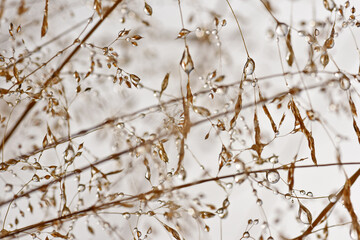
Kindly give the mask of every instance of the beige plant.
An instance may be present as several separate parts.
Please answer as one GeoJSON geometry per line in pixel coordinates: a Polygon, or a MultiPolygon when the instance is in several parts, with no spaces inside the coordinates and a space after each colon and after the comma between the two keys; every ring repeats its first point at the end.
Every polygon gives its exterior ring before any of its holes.
{"type": "Polygon", "coordinates": [[[356,10],[360,7],[358,1],[268,0],[239,1],[231,0],[179,0],[167,1],[93,0],[65,1],[41,0],[0,0],[0,121],[1,125],[0,200],[0,239],[101,239],[105,237],[118,239],[360,239],[359,213],[360,135],[358,114],[360,103],[360,51],[358,47],[360,21],[356,10]]]}

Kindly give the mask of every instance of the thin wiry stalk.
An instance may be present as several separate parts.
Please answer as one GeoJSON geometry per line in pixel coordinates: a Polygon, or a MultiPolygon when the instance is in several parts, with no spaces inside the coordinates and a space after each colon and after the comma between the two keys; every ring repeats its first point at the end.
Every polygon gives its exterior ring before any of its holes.
{"type": "MultiPolygon", "coordinates": [[[[240,172],[233,174],[227,175],[204,179],[172,187],[167,189],[159,190],[158,189],[152,190],[129,197],[124,198],[120,200],[113,201],[92,206],[79,211],[73,212],[67,215],[55,218],[37,223],[12,231],[1,236],[1,238],[13,237],[24,232],[39,228],[43,229],[51,226],[57,222],[65,222],[66,220],[77,219],[86,216],[93,211],[95,213],[102,210],[117,206],[121,206],[129,202],[142,199],[151,198],[152,194],[164,194],[178,190],[191,187],[196,186],[200,184],[211,182],[215,182],[221,180],[238,176],[259,173],[265,173],[271,170],[287,170],[288,166],[282,166],[284,167],[264,169],[259,170],[240,172]]],[[[313,225],[308,228],[302,235],[294,239],[298,240],[308,235],[316,226],[322,219],[326,214],[336,203],[329,203],[323,210],[315,221],[313,225]]],[[[350,178],[352,186],[360,175],[360,168],[350,178]]],[[[339,166],[338,162],[331,164],[320,164],[316,166],[320,167],[339,166]]],[[[349,162],[347,163],[342,163],[342,165],[359,165],[359,162],[349,162]]],[[[303,166],[299,166],[296,168],[313,168],[315,165],[304,165],[303,166]]],[[[343,193],[343,188],[338,194],[338,198],[339,200],[343,193]]]]}
{"type": "MultiPolygon", "coordinates": [[[[16,158],[17,160],[26,159],[31,156],[44,151],[48,149],[52,149],[58,145],[66,142],[72,139],[86,135],[97,130],[102,129],[105,125],[112,124],[117,121],[114,119],[108,119],[108,120],[95,126],[88,129],[83,130],[71,136],[70,138],[68,137],[60,139],[55,143],[50,144],[45,148],[37,150],[29,154],[23,155],[16,158]]],[[[156,139],[147,141],[136,146],[122,151],[117,153],[112,154],[90,165],[88,165],[79,169],[82,172],[89,170],[94,166],[98,166],[102,164],[118,158],[139,148],[147,145],[151,145],[155,142],[165,137],[169,136],[165,134],[166,135],[159,135],[156,139]]],[[[15,200],[18,200],[40,190],[48,188],[52,185],[68,178],[75,175],[78,171],[74,171],[69,173],[62,177],[42,185],[18,195],[12,199],[7,200],[0,203],[0,207],[9,203],[15,200]]],[[[277,97],[290,93],[291,92],[286,91],[277,94],[271,97],[262,99],[255,103],[249,103],[243,106],[244,109],[252,107],[257,104],[265,103],[277,97]]],[[[235,110],[230,110],[225,112],[217,114],[202,120],[192,123],[192,127],[195,127],[212,119],[216,119],[222,116],[232,113],[235,110]]],[[[323,83],[308,87],[306,90],[315,89],[328,83],[323,83]]],[[[298,89],[294,94],[298,94],[305,89],[298,89]]],[[[169,102],[177,101],[179,100],[174,99],[169,102]]],[[[138,114],[133,112],[131,115],[138,114]]]]}
{"type": "MultiPolygon", "coordinates": [[[[90,37],[98,28],[103,22],[116,8],[122,1],[123,0],[117,0],[105,13],[103,16],[92,28],[80,42],[81,43],[77,46],[75,48],[60,65],[54,72],[45,82],[43,85],[43,89],[40,91],[42,91],[52,84],[54,80],[60,73],[65,66],[80,49],[81,48],[81,44],[87,41],[90,37]]],[[[12,128],[10,129],[6,135],[2,140],[0,145],[0,149],[3,149],[5,145],[12,135],[16,129],[17,129],[28,114],[36,104],[37,103],[35,100],[31,100],[29,104],[27,105],[25,109],[20,115],[20,116],[12,128]]]]}

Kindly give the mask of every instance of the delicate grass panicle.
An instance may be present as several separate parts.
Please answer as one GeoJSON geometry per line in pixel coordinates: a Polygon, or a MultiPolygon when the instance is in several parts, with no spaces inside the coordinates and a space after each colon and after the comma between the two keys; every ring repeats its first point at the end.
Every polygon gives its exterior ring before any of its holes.
{"type": "Polygon", "coordinates": [[[331,0],[251,0],[197,0],[78,0],[0,0],[0,191],[0,239],[228,239],[360,239],[360,190],[358,178],[360,174],[360,63],[360,32],[359,1],[331,0]]]}

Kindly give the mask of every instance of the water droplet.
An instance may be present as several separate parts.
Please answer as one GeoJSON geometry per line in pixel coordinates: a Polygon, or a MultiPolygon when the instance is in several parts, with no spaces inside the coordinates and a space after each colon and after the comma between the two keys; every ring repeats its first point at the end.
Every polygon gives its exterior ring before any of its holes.
{"type": "Polygon", "coordinates": [[[253,73],[255,69],[255,63],[253,59],[249,57],[246,62],[243,69],[243,73],[246,75],[250,75],[253,74],[253,73]]]}
{"type": "Polygon", "coordinates": [[[216,212],[220,218],[224,218],[228,215],[228,211],[227,208],[219,208],[216,212]]]}
{"type": "Polygon", "coordinates": [[[116,124],[116,127],[119,129],[123,129],[125,126],[126,125],[122,122],[120,122],[116,124]]]}
{"type": "Polygon", "coordinates": [[[128,220],[130,217],[131,216],[130,213],[126,212],[122,214],[124,218],[128,220]]]}
{"type": "Polygon", "coordinates": [[[306,195],[309,197],[313,197],[313,193],[312,192],[308,192],[306,195]]]}
{"type": "Polygon", "coordinates": [[[86,188],[87,187],[83,184],[79,184],[78,187],[78,192],[83,192],[86,188]]]}
{"type": "Polygon", "coordinates": [[[342,90],[347,90],[349,89],[351,85],[350,80],[347,76],[343,75],[342,76],[339,81],[339,85],[342,90]]]}
{"type": "Polygon", "coordinates": [[[285,196],[285,198],[289,200],[290,198],[291,200],[291,194],[290,193],[286,193],[285,196]]]}
{"type": "Polygon", "coordinates": [[[287,24],[279,22],[277,25],[276,29],[275,31],[278,36],[286,36],[288,32],[289,28],[287,24]]]}
{"type": "Polygon", "coordinates": [[[278,162],[278,156],[274,155],[269,158],[269,162],[273,164],[277,164],[278,162]]]}
{"type": "Polygon", "coordinates": [[[300,203],[298,214],[299,219],[302,223],[307,224],[311,224],[312,220],[312,215],[310,211],[303,205],[300,203]]]}
{"type": "Polygon", "coordinates": [[[268,228],[268,224],[267,221],[264,221],[261,226],[262,229],[264,229],[268,228]]]}
{"type": "Polygon", "coordinates": [[[249,238],[250,237],[250,233],[247,231],[243,233],[243,238],[249,238]]]}
{"type": "Polygon", "coordinates": [[[305,190],[300,190],[300,194],[303,195],[307,194],[306,193],[305,190]]]}
{"type": "Polygon", "coordinates": [[[39,176],[35,174],[32,178],[33,181],[35,182],[39,182],[40,180],[39,176]]]}
{"type": "Polygon", "coordinates": [[[312,110],[307,110],[306,113],[309,119],[309,120],[313,121],[317,119],[317,114],[311,109],[312,110]]]}
{"type": "Polygon", "coordinates": [[[256,205],[262,206],[263,202],[261,199],[257,199],[256,203],[258,204],[256,205]]]}
{"type": "Polygon", "coordinates": [[[210,227],[207,225],[204,226],[204,231],[207,232],[211,231],[210,230],[210,227]]]}
{"type": "Polygon", "coordinates": [[[331,194],[328,196],[328,200],[332,203],[335,203],[337,201],[337,197],[336,194],[331,194]]]}
{"type": "Polygon", "coordinates": [[[187,175],[185,170],[183,168],[179,170],[178,174],[178,178],[182,180],[185,180],[187,175]]]}
{"type": "Polygon", "coordinates": [[[62,211],[62,216],[68,215],[71,214],[71,213],[70,209],[66,206],[65,205],[62,211]]]}
{"type": "Polygon", "coordinates": [[[305,31],[301,30],[302,31],[298,31],[298,35],[301,37],[307,36],[306,35],[307,33],[305,31]]]}
{"type": "Polygon", "coordinates": [[[257,86],[257,82],[256,81],[252,81],[251,84],[252,87],[256,87],[257,86]]]}
{"type": "Polygon", "coordinates": [[[311,61],[305,66],[304,71],[306,73],[316,73],[317,71],[317,69],[316,64],[312,61],[311,61]]]}
{"type": "Polygon", "coordinates": [[[13,185],[11,184],[6,184],[4,190],[6,191],[4,192],[8,192],[12,191],[13,187],[13,185]]]}
{"type": "Polygon", "coordinates": [[[325,51],[325,53],[321,55],[320,60],[320,61],[324,68],[326,67],[329,62],[329,57],[327,53],[325,51]]]}
{"type": "Polygon", "coordinates": [[[183,70],[188,74],[194,69],[194,64],[191,57],[188,47],[187,45],[184,51],[182,58],[180,62],[180,64],[183,70]]]}
{"type": "Polygon", "coordinates": [[[235,178],[235,182],[238,184],[242,184],[246,179],[246,177],[242,175],[237,175],[235,178]]]}
{"type": "Polygon", "coordinates": [[[73,161],[75,157],[75,152],[73,147],[70,143],[64,152],[63,155],[63,157],[66,163],[73,161]]]}
{"type": "Polygon", "coordinates": [[[267,179],[269,183],[274,184],[275,184],[280,180],[280,176],[277,170],[271,170],[267,172],[266,175],[266,179],[267,179]]]}
{"type": "Polygon", "coordinates": [[[273,240],[275,239],[271,236],[270,236],[266,239],[269,240],[273,240]]]}

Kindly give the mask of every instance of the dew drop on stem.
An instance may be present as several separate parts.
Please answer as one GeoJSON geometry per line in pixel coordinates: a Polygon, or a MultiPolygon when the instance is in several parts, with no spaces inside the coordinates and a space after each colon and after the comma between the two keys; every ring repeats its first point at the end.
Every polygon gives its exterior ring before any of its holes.
{"type": "Polygon", "coordinates": [[[291,200],[291,194],[290,193],[286,193],[285,196],[285,198],[289,200],[290,198],[291,200]]]}
{"type": "Polygon", "coordinates": [[[34,176],[33,174],[32,180],[35,182],[39,182],[40,180],[39,176],[35,174],[34,176]]]}
{"type": "Polygon", "coordinates": [[[306,32],[302,30],[301,30],[299,31],[298,32],[298,36],[302,37],[306,36],[306,32]]]}
{"type": "Polygon", "coordinates": [[[186,46],[181,59],[180,64],[183,70],[188,74],[194,69],[194,64],[191,57],[188,46],[186,46]]]}
{"type": "Polygon", "coordinates": [[[330,194],[328,197],[329,202],[334,203],[337,201],[337,197],[336,194],[330,194]]]}
{"type": "Polygon", "coordinates": [[[69,149],[68,149],[64,151],[63,155],[65,162],[66,163],[70,163],[68,164],[72,163],[73,159],[74,161],[75,156],[75,152],[73,150],[69,149]]]}
{"type": "Polygon", "coordinates": [[[228,211],[227,208],[219,208],[216,212],[220,218],[224,218],[228,215],[228,211]]]}
{"type": "Polygon", "coordinates": [[[86,186],[83,184],[79,184],[78,187],[78,192],[82,192],[85,190],[86,186]]]}
{"type": "Polygon", "coordinates": [[[255,67],[255,63],[253,59],[249,57],[248,58],[245,64],[243,69],[243,73],[246,75],[250,75],[254,73],[255,67]]]}
{"type": "Polygon", "coordinates": [[[62,216],[65,216],[71,214],[71,213],[70,209],[66,206],[64,206],[62,212],[62,216]]]}
{"type": "Polygon", "coordinates": [[[317,119],[317,114],[311,109],[312,110],[307,110],[306,113],[309,119],[309,120],[313,121],[317,119]]]}
{"type": "Polygon", "coordinates": [[[280,179],[280,176],[277,170],[271,170],[266,173],[266,178],[268,182],[272,184],[276,184],[280,179]]]}
{"type": "Polygon", "coordinates": [[[288,25],[284,23],[278,22],[277,26],[276,27],[275,31],[278,36],[286,36],[289,30],[289,29],[288,25]]]}
{"type": "Polygon", "coordinates": [[[339,85],[341,89],[346,91],[347,90],[349,89],[351,85],[350,80],[347,76],[343,75],[342,75],[339,81],[339,85]]]}
{"type": "Polygon", "coordinates": [[[273,164],[277,164],[279,160],[278,161],[278,156],[274,155],[269,158],[269,162],[273,164]]]}
{"type": "Polygon", "coordinates": [[[126,212],[122,214],[125,219],[129,219],[131,215],[129,214],[131,213],[126,212]]]}
{"type": "Polygon", "coordinates": [[[321,55],[320,60],[320,61],[324,68],[326,67],[329,62],[329,57],[327,53],[325,51],[325,53],[321,55]]]}
{"type": "Polygon", "coordinates": [[[250,237],[250,233],[247,231],[243,233],[243,238],[245,238],[246,239],[250,237]]]}
{"type": "Polygon", "coordinates": [[[299,210],[298,212],[298,216],[300,221],[305,224],[311,224],[312,220],[312,216],[311,213],[304,205],[300,204],[299,210]]]}

